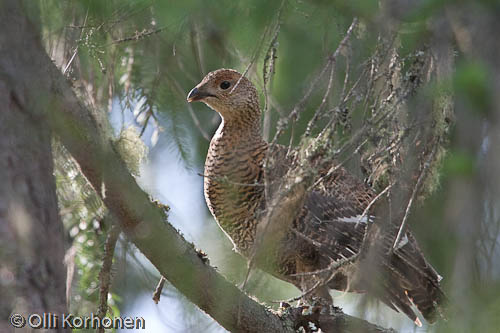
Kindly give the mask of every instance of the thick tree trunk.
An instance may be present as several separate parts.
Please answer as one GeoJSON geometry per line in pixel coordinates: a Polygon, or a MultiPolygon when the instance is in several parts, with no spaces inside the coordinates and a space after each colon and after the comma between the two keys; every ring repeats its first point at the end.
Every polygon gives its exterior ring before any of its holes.
{"type": "MultiPolygon", "coordinates": [[[[53,172],[53,162],[51,150],[51,133],[34,108],[40,109],[40,105],[27,105],[13,88],[11,77],[16,68],[12,61],[12,55],[19,56],[9,48],[13,40],[22,41],[25,33],[23,25],[12,26],[6,31],[3,24],[0,36],[0,263],[0,331],[5,332],[13,330],[8,318],[15,313],[22,314],[26,319],[29,314],[41,314],[45,312],[66,313],[65,278],[66,274],[63,262],[64,252],[64,232],[58,209],[53,172]]],[[[0,12],[6,10],[5,4],[0,1],[0,12]]],[[[26,54],[22,57],[28,58],[35,55],[26,54]]]]}

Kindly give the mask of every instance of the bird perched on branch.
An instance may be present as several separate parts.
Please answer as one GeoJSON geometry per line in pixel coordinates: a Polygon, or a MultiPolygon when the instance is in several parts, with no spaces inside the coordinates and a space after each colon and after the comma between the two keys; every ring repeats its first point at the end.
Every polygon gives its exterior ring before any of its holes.
{"type": "MultiPolygon", "coordinates": [[[[261,133],[261,114],[257,91],[251,82],[235,70],[220,69],[206,75],[200,83],[190,91],[187,98],[188,102],[201,101],[219,113],[223,120],[211,141],[205,164],[204,177],[204,193],[208,207],[218,224],[233,243],[237,251],[248,258],[252,255],[262,211],[266,209],[264,178],[264,163],[269,152],[285,166],[291,163],[284,148],[279,146],[271,151],[268,143],[263,140],[261,133]]],[[[270,273],[295,285],[304,292],[318,286],[344,291],[366,292],[373,277],[359,274],[355,280],[353,265],[334,265],[344,260],[356,257],[363,243],[365,233],[377,218],[364,212],[375,197],[375,193],[340,166],[332,175],[319,169],[318,176],[323,178],[305,196],[302,207],[276,248],[278,253],[269,254],[277,259],[277,263],[270,273]],[[328,278],[320,278],[322,271],[327,273],[328,278]]],[[[444,299],[439,282],[441,278],[427,262],[410,232],[406,232],[394,249],[389,259],[382,267],[385,281],[380,283],[382,292],[376,296],[393,309],[402,311],[416,323],[421,323],[412,308],[413,303],[426,319],[432,323],[440,312],[439,308],[444,299]]]]}

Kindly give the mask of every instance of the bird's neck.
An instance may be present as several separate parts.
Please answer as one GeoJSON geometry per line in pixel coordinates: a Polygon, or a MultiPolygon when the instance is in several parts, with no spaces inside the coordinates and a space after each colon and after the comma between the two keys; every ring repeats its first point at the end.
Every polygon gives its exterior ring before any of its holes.
{"type": "Polygon", "coordinates": [[[261,131],[260,112],[253,111],[238,117],[222,116],[222,121],[213,139],[222,140],[230,146],[233,146],[241,142],[247,145],[253,143],[260,144],[263,140],[261,131]]]}

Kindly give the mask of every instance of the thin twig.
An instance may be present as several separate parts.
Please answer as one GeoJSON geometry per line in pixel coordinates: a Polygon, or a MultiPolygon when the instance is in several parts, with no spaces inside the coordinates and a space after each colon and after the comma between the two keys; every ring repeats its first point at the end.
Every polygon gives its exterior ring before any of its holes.
{"type": "Polygon", "coordinates": [[[346,265],[351,263],[355,260],[356,260],[359,255],[359,253],[357,253],[348,258],[343,258],[336,261],[334,261],[327,267],[323,269],[310,272],[304,272],[292,274],[289,275],[291,276],[306,276],[317,275],[330,271],[334,271],[346,265]]]}
{"type": "Polygon", "coordinates": [[[349,81],[350,63],[350,56],[346,56],[345,58],[346,60],[346,64],[344,81],[342,91],[340,97],[341,95],[341,99],[339,100],[343,101],[346,95],[345,96],[347,86],[349,81]]]}
{"type": "Polygon", "coordinates": [[[198,23],[194,23],[191,27],[191,42],[193,49],[198,66],[199,71],[202,76],[206,75],[204,60],[199,35],[198,23]]]}
{"type": "MultiPolygon", "coordinates": [[[[78,46],[76,46],[72,56],[63,70],[63,74],[64,76],[72,63],[77,54],[79,46],[79,44],[76,45],[78,46]]],[[[86,23],[88,18],[89,9],[87,7],[87,10],[83,25],[85,26],[86,23]]],[[[81,39],[83,35],[83,28],[80,33],[80,36],[78,40],[82,40],[81,39]]]]}
{"type": "Polygon", "coordinates": [[[150,118],[153,118],[158,124],[158,120],[155,115],[153,101],[155,100],[157,87],[160,80],[160,70],[157,66],[156,74],[151,86],[150,93],[146,94],[145,93],[146,100],[146,104],[148,108],[146,112],[146,117],[143,123],[142,129],[141,130],[139,136],[142,137],[149,123],[150,118]]]}
{"type": "Polygon", "coordinates": [[[303,298],[311,293],[316,289],[321,286],[322,281],[320,280],[318,280],[313,286],[302,293],[298,296],[282,301],[271,301],[274,303],[280,303],[284,302],[289,303],[297,301],[303,298]]]}
{"type": "Polygon", "coordinates": [[[329,67],[334,66],[338,56],[341,50],[346,46],[347,42],[351,35],[353,31],[355,26],[357,25],[358,19],[354,18],[343,39],[339,44],[337,48],[327,59],[327,61],[320,72],[313,80],[309,86],[309,88],[304,95],[300,100],[294,107],[290,113],[287,119],[281,122],[275,135],[273,139],[273,143],[275,143],[279,136],[283,131],[283,130],[288,124],[290,120],[294,121],[298,120],[300,112],[302,111],[306,102],[309,98],[311,96],[312,92],[316,90],[317,86],[329,67]]]}
{"type": "MultiPolygon", "coordinates": [[[[358,152],[363,145],[367,143],[368,139],[364,139],[358,146],[353,153],[348,156],[345,160],[332,166],[325,175],[319,178],[315,181],[311,187],[312,188],[316,187],[319,184],[326,178],[330,176],[335,172],[354,156],[354,154],[358,152]]],[[[328,161],[333,160],[341,153],[338,151],[334,153],[334,155],[330,159],[323,161],[323,164],[326,164],[328,161]]]]}
{"type": "MultiPolygon", "coordinates": [[[[204,138],[208,141],[212,140],[211,139],[210,135],[204,130],[191,105],[190,103],[186,103],[189,113],[196,127],[200,132],[203,137],[204,138]]],[[[166,76],[173,84],[178,95],[183,97],[183,99],[185,95],[185,91],[182,88],[177,80],[172,78],[167,74],[166,75],[166,76]]]]}
{"type": "Polygon", "coordinates": [[[358,257],[360,253],[357,253],[348,258],[340,259],[330,264],[328,268],[319,271],[311,272],[307,272],[290,275],[292,276],[311,275],[315,275],[320,274],[317,272],[331,272],[327,279],[321,279],[316,282],[315,285],[310,288],[298,296],[284,301],[273,301],[277,303],[286,302],[293,302],[299,300],[313,292],[317,288],[328,284],[332,280],[335,275],[336,271],[340,268],[348,264],[352,264],[358,257]]]}
{"type": "Polygon", "coordinates": [[[374,203],[383,195],[393,186],[393,184],[389,184],[387,187],[371,200],[370,202],[361,215],[356,223],[356,225],[361,222],[361,220],[368,212],[374,203]]]}
{"type": "MultiPolygon", "coordinates": [[[[230,91],[229,93],[232,94],[241,82],[242,78],[246,76],[249,70],[253,65],[257,59],[263,44],[266,39],[266,38],[270,32],[270,24],[268,24],[265,29],[265,30],[260,39],[250,59],[249,63],[236,83],[230,91]]],[[[281,7],[277,14],[279,18],[279,16],[281,12],[281,7]]]]}
{"type": "Polygon", "coordinates": [[[106,45],[107,46],[114,44],[117,44],[132,41],[138,41],[145,38],[157,33],[161,32],[166,29],[166,27],[162,27],[154,30],[150,29],[144,29],[140,32],[136,31],[134,35],[112,41],[110,44],[106,45]]]}
{"type": "Polygon", "coordinates": [[[335,66],[332,65],[331,68],[329,78],[328,85],[320,105],[316,110],[316,111],[311,119],[308,124],[306,130],[304,134],[304,136],[309,136],[312,129],[312,127],[317,120],[325,105],[331,90],[333,83],[333,79],[335,71],[335,66]]]}
{"type": "MultiPolygon", "coordinates": [[[[374,128],[387,118],[397,111],[397,107],[407,96],[398,96],[397,100],[392,104],[396,105],[392,107],[387,107],[387,112],[383,113],[376,119],[370,121],[366,121],[363,125],[347,142],[343,144],[343,146],[336,150],[332,158],[333,159],[338,156],[342,155],[344,153],[355,144],[360,141],[366,136],[368,135],[370,128],[374,128]]],[[[318,141],[322,136],[329,135],[327,129],[329,126],[328,124],[318,136],[318,141]]],[[[368,140],[366,139],[355,149],[357,150],[368,140]]],[[[330,174],[337,169],[331,170],[330,174]]],[[[320,181],[318,181],[314,184],[316,184],[320,181]]]]}
{"type": "Polygon", "coordinates": [[[201,125],[201,124],[192,107],[191,104],[187,103],[188,111],[196,127],[200,132],[203,138],[207,140],[208,141],[212,140],[211,139],[210,135],[205,131],[201,125]]]}
{"type": "MultiPolygon", "coordinates": [[[[269,109],[269,97],[268,86],[272,78],[274,71],[277,49],[277,41],[280,29],[281,22],[278,15],[278,21],[275,30],[274,35],[271,41],[264,60],[263,69],[263,82],[264,102],[263,115],[264,113],[263,132],[263,137],[265,141],[268,141],[270,133],[271,115],[269,109]]],[[[282,0],[282,7],[284,3],[282,0]]]]}
{"type": "Polygon", "coordinates": [[[159,303],[163,288],[164,285],[166,280],[164,276],[161,276],[161,277],[155,290],[152,298],[156,305],[157,304],[159,303]]]}
{"type": "Polygon", "coordinates": [[[440,140],[438,137],[430,154],[423,167],[416,184],[415,185],[411,196],[406,208],[404,216],[402,220],[399,228],[398,233],[392,247],[391,247],[390,251],[393,251],[397,246],[406,228],[406,225],[410,210],[413,204],[415,198],[420,188],[422,182],[426,175],[428,170],[437,150],[440,140]]]}
{"type": "MultiPolygon", "coordinates": [[[[100,283],[99,304],[97,316],[101,319],[105,317],[108,309],[108,305],[107,301],[111,282],[111,271],[114,252],[117,240],[121,231],[119,227],[115,224],[113,224],[109,232],[106,240],[104,252],[104,256],[102,266],[99,276],[100,283]]],[[[97,331],[99,333],[104,332],[104,328],[100,327],[97,331]]]]}

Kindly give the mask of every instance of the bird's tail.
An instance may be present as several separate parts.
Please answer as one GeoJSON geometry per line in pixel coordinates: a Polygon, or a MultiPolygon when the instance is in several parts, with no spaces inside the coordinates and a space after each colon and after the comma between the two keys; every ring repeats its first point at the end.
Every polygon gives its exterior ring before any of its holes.
{"type": "Polygon", "coordinates": [[[398,248],[391,259],[396,274],[400,272],[399,280],[406,296],[417,308],[419,311],[428,322],[433,323],[440,317],[444,318],[444,308],[447,301],[440,285],[442,278],[431,265],[427,262],[412,235],[407,233],[408,240],[407,244],[398,248]]]}

